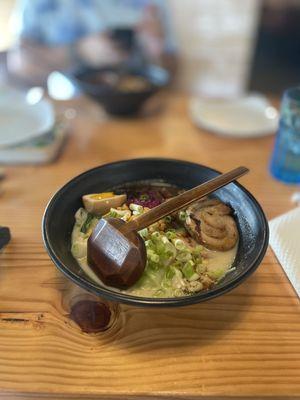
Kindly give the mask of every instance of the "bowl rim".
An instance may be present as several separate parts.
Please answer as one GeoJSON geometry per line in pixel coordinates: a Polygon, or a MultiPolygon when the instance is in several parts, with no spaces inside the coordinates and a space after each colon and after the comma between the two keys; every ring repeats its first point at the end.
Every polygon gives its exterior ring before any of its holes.
{"type": "Polygon", "coordinates": [[[73,184],[84,176],[93,172],[103,167],[108,167],[129,162],[172,162],[205,168],[220,174],[221,172],[201,164],[184,160],[170,158],[156,157],[147,157],[143,158],[135,158],[125,159],[104,164],[89,169],[74,177],[56,191],[47,204],[42,219],[42,236],[44,245],[52,261],[59,270],[70,280],[84,289],[98,296],[114,302],[137,306],[166,307],[175,307],[191,305],[217,297],[232,290],[242,282],[257,269],[265,255],[268,247],[269,237],[269,228],[267,219],[261,206],[252,194],[242,185],[235,181],[232,183],[240,189],[251,199],[258,211],[262,219],[263,225],[263,234],[262,247],[248,269],[234,280],[214,289],[210,291],[199,292],[194,295],[170,298],[153,298],[134,296],[120,292],[117,292],[105,287],[99,287],[95,282],[95,284],[72,272],[60,259],[56,254],[51,244],[48,233],[49,217],[57,199],[60,197],[62,191],[66,190],[70,184],[73,184]]]}
{"type": "Polygon", "coordinates": [[[100,67],[96,67],[82,66],[78,68],[68,72],[68,77],[79,87],[88,92],[92,95],[102,95],[114,97],[118,96],[127,98],[130,95],[148,95],[153,93],[167,86],[170,80],[168,71],[164,68],[154,64],[149,64],[145,70],[138,68],[128,68],[128,72],[130,72],[134,75],[143,77],[149,82],[149,87],[143,90],[135,92],[129,91],[122,91],[112,88],[101,83],[93,83],[89,82],[82,77],[86,74],[93,73],[103,73],[107,71],[117,71],[120,69],[120,65],[108,65],[110,64],[100,67]],[[164,82],[157,83],[150,74],[154,69],[163,71],[164,74],[166,74],[164,82]]]}

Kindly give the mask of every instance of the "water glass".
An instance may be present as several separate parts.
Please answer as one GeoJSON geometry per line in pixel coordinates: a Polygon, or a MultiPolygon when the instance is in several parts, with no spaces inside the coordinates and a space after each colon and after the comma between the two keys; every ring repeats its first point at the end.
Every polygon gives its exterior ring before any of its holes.
{"type": "Polygon", "coordinates": [[[289,89],[284,92],[281,105],[280,121],[270,165],[270,173],[276,178],[286,183],[300,184],[300,86],[289,89]]]}

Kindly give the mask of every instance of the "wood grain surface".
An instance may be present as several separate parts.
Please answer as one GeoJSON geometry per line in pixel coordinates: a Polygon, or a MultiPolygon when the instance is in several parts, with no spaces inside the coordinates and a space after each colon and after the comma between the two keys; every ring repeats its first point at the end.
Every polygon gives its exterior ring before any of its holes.
{"type": "Polygon", "coordinates": [[[107,119],[95,105],[79,99],[71,105],[79,111],[72,123],[68,144],[61,158],[56,163],[46,166],[7,168],[7,176],[2,185],[4,192],[0,198],[0,224],[10,226],[13,240],[0,256],[0,399],[7,399],[86,399],[144,399],[148,398],[187,399],[261,399],[271,397],[279,399],[300,398],[300,309],[299,300],[270,249],[258,270],[245,282],[228,294],[208,302],[180,309],[145,309],[120,306],[119,315],[110,329],[98,334],[83,334],[78,326],[68,318],[68,311],[64,305],[66,290],[66,280],[55,268],[44,249],[41,236],[41,220],[45,206],[53,193],[70,178],[87,169],[111,161],[133,157],[160,156],[190,160],[224,171],[245,164],[252,172],[240,180],[260,201],[269,219],[292,208],[290,197],[295,189],[274,181],[268,174],[268,164],[273,138],[238,140],[221,138],[195,128],[188,118],[186,97],[173,94],[167,98],[166,107],[158,114],[134,120],[107,119]]]}

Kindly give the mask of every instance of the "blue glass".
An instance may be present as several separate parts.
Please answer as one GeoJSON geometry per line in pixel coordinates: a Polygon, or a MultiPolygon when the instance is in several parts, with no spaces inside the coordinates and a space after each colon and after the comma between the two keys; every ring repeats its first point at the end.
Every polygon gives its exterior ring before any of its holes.
{"type": "Polygon", "coordinates": [[[276,138],[270,165],[270,173],[276,178],[286,183],[300,183],[300,87],[296,87],[285,91],[282,99],[279,126],[276,138]]]}

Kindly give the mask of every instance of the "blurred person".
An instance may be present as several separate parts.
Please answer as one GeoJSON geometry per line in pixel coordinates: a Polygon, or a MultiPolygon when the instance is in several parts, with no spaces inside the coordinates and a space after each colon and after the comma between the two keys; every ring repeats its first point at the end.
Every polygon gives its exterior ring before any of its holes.
{"type": "Polygon", "coordinates": [[[104,64],[116,64],[126,61],[130,56],[130,46],[119,46],[126,36],[130,39],[130,33],[146,61],[166,67],[172,73],[176,66],[175,44],[167,14],[167,9],[164,0],[19,0],[12,21],[18,37],[16,45],[8,55],[8,68],[11,73],[35,84],[44,84],[49,73],[54,70],[65,70],[79,63],[91,66],[98,67],[104,64]]]}

